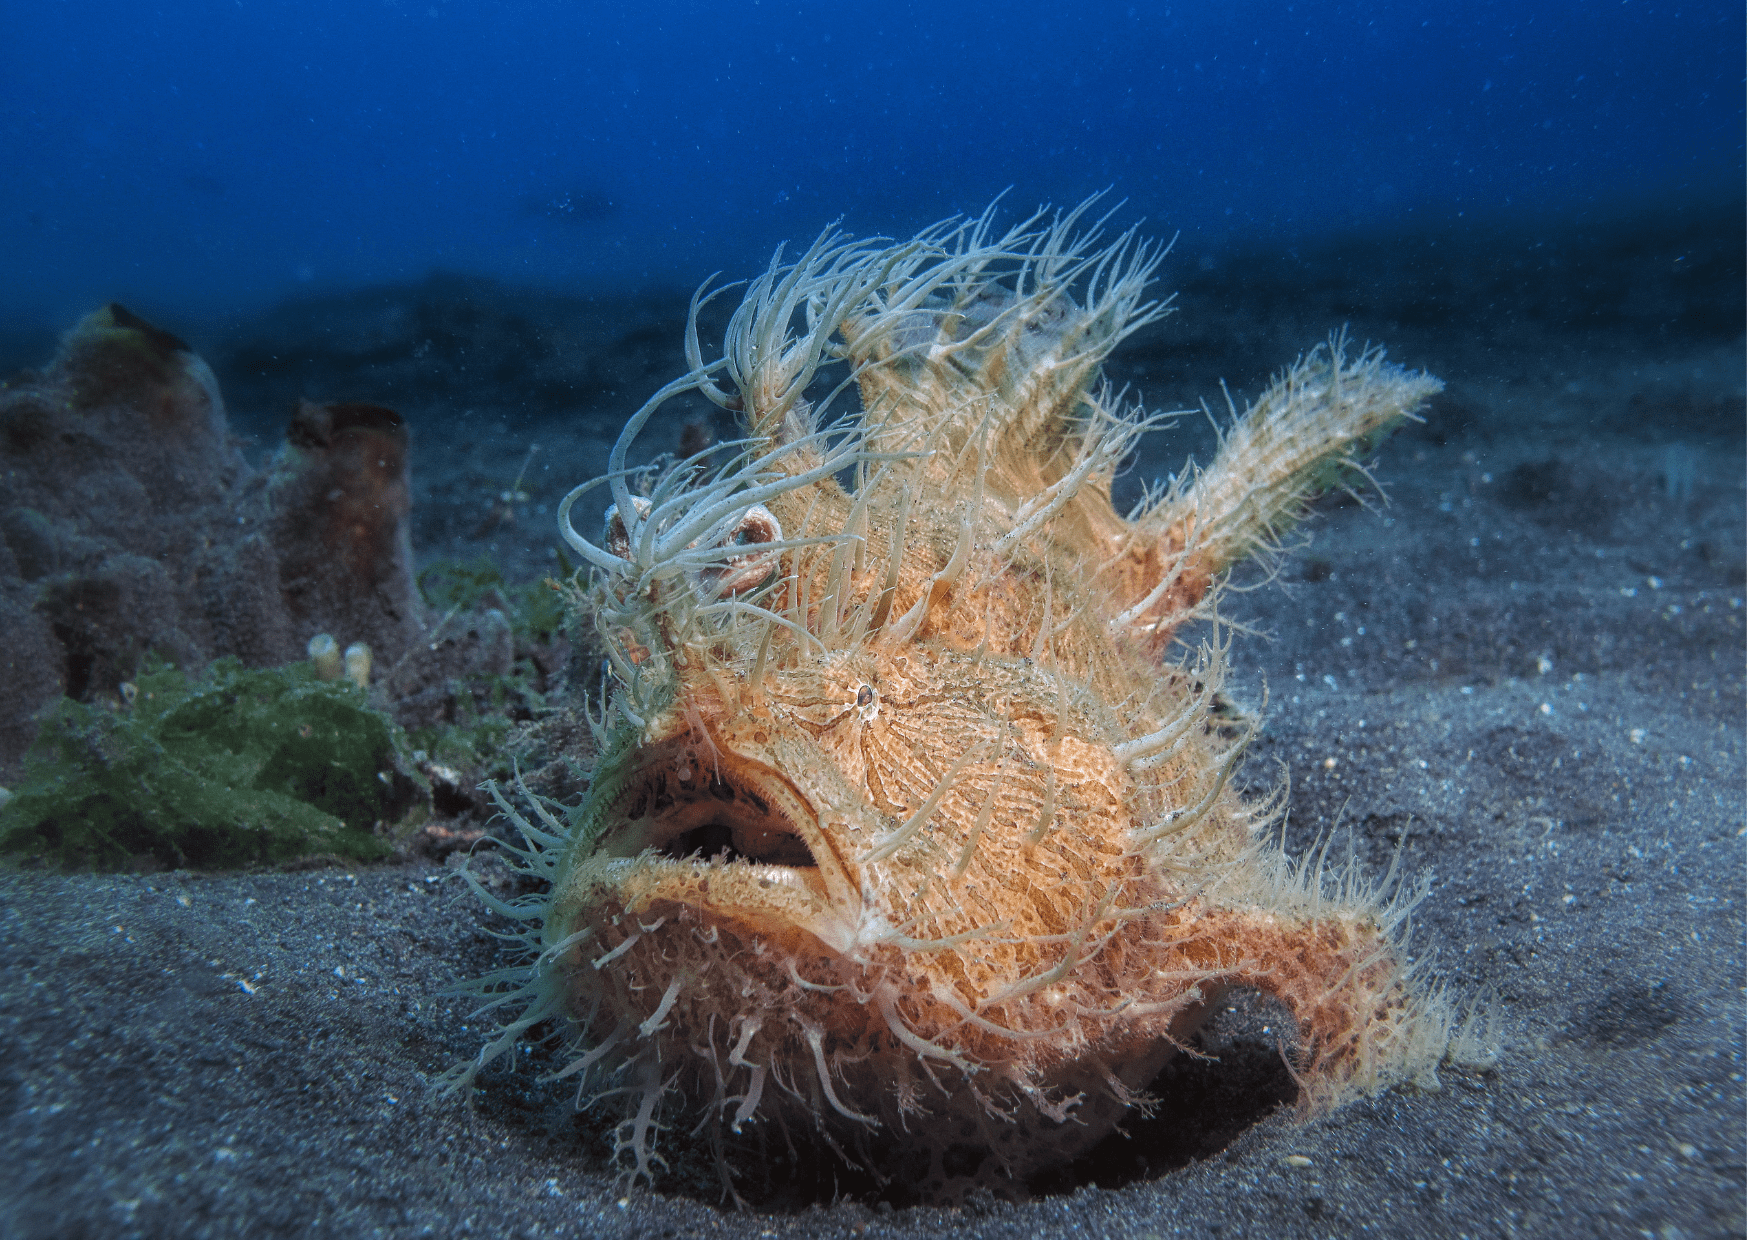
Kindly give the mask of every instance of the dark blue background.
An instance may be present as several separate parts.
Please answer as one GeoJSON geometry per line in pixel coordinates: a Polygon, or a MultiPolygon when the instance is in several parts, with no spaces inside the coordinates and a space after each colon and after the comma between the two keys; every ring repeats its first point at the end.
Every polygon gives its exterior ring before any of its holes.
{"type": "Polygon", "coordinates": [[[1473,0],[1416,4],[1305,2],[898,5],[752,2],[603,4],[464,0],[186,0],[168,3],[9,4],[1,40],[0,320],[64,323],[102,299],[121,298],[148,314],[220,316],[294,292],[416,277],[436,267],[592,289],[689,285],[718,267],[743,276],[782,238],[805,238],[837,215],[858,232],[902,233],[945,214],[977,209],[1009,184],[1014,206],[1069,202],[1109,185],[1158,233],[1180,232],[1190,248],[1520,214],[1555,218],[1740,191],[1743,11],[1735,4],[1473,0]]]}

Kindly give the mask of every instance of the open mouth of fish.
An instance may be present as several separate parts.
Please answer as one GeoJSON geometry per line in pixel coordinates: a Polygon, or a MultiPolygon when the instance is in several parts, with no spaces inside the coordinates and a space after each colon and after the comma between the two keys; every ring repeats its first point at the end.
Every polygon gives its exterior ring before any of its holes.
{"type": "Polygon", "coordinates": [[[862,904],[850,868],[822,832],[813,806],[787,779],[770,767],[723,753],[702,762],[686,747],[653,746],[609,809],[609,825],[599,839],[590,867],[617,904],[634,911],[668,900],[692,907],[718,921],[737,922],[765,937],[786,941],[806,933],[838,953],[850,948],[850,930],[842,911],[862,904]]]}

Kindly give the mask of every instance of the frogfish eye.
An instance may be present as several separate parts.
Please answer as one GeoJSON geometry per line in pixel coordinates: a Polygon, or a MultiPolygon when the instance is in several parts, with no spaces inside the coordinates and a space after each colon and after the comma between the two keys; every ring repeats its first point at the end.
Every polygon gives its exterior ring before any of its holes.
{"type": "Polygon", "coordinates": [[[763,583],[777,567],[779,556],[777,551],[759,549],[764,545],[780,541],[784,535],[777,519],[764,505],[753,505],[742,517],[738,525],[722,542],[721,546],[747,549],[725,556],[721,564],[702,570],[700,577],[712,582],[718,595],[729,595],[747,591],[763,583]]]}

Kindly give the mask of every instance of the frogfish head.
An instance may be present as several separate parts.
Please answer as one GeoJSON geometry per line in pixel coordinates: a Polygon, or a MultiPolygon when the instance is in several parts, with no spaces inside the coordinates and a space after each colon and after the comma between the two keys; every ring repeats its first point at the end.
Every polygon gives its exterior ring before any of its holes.
{"type": "MultiPolygon", "coordinates": [[[[519,856],[551,889],[506,910],[528,922],[531,963],[514,975],[527,1006],[472,1066],[475,1070],[540,1021],[558,1022],[575,1045],[560,1071],[630,1099],[613,1155],[630,1177],[654,1178],[661,1116],[691,1110],[714,1137],[726,1179],[737,1149],[772,1132],[817,1139],[848,1162],[941,1199],[978,1184],[1021,1192],[1027,1175],[1073,1157],[1110,1132],[1225,986],[1290,974],[1267,957],[1300,930],[1294,873],[1266,839],[1277,805],[1244,800],[1229,780],[1253,723],[1224,701],[1225,654],[1209,591],[1229,563],[1265,544],[1336,464],[1425,397],[1428,381],[1331,349],[1293,372],[1302,426],[1231,429],[1249,457],[1185,476],[1125,516],[1111,505],[1113,471],[1156,421],[1100,384],[1100,363],[1121,339],[1166,310],[1142,297],[1162,254],[1127,233],[1100,247],[1077,212],[995,233],[988,218],[939,226],[902,245],[857,244],[832,233],[754,282],[732,321],[722,360],[707,365],[689,327],[690,370],[630,420],[604,478],[574,490],[560,509],[561,532],[596,569],[587,599],[608,656],[594,721],[601,755],[580,807],[499,796],[526,836],[519,856]],[[651,477],[626,468],[627,445],[665,400],[690,389],[741,411],[746,433],[724,465],[703,454],[651,477]],[[585,538],[570,523],[573,503],[594,486],[612,492],[603,533],[585,538]],[[1164,657],[1176,631],[1194,619],[1206,637],[1176,662],[1164,657]]],[[[1420,1009],[1390,950],[1390,905],[1353,892],[1319,903],[1322,964],[1291,943],[1306,994],[1348,1010],[1310,1031],[1304,1071],[1328,1076],[1332,1098],[1377,1057],[1354,1041],[1382,1019],[1397,1031],[1420,1009]]]]}

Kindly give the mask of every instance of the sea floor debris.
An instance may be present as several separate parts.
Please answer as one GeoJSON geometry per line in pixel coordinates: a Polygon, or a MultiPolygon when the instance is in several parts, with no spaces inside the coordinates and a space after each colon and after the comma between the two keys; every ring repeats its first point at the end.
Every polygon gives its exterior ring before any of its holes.
{"type": "MultiPolygon", "coordinates": [[[[8,637],[0,657],[0,780],[21,792],[4,817],[10,845],[64,862],[223,865],[288,861],[300,853],[374,854],[386,846],[375,824],[401,822],[428,782],[413,768],[432,759],[384,732],[412,729],[428,747],[463,751],[483,765],[468,738],[485,715],[502,724],[512,713],[505,696],[537,699],[569,654],[544,591],[488,582],[456,565],[428,564],[423,575],[446,605],[441,611],[421,595],[410,538],[409,429],[396,411],[364,402],[298,403],[279,449],[258,469],[246,462],[210,366],[178,338],[112,303],[68,332],[52,364],[0,383],[0,624],[8,637]],[[286,715],[325,734],[339,728],[354,750],[324,776],[285,776],[251,727],[253,706],[266,699],[299,704],[286,715]],[[196,733],[157,713],[136,695],[147,681],[181,701],[169,681],[212,670],[198,700],[232,702],[231,736],[196,733]],[[391,793],[383,804],[315,786],[348,782],[352,761],[372,762],[391,793]],[[356,711],[298,670],[308,655],[362,689],[356,711]],[[122,807],[116,782],[151,768],[155,783],[122,807]],[[91,785],[88,801],[50,791],[44,781],[91,785]],[[71,805],[111,806],[83,824],[66,821],[71,805]],[[95,838],[99,820],[120,831],[117,843],[95,838]],[[226,795],[256,797],[226,808],[226,795]]],[[[491,727],[499,749],[508,727],[491,727]]]]}

